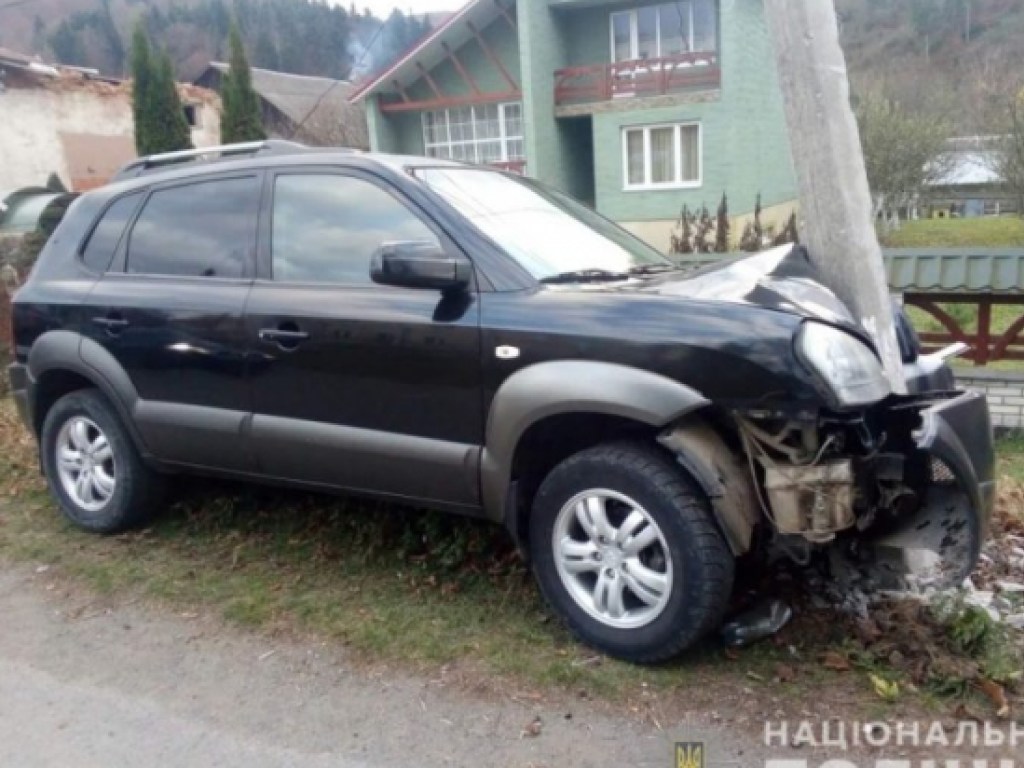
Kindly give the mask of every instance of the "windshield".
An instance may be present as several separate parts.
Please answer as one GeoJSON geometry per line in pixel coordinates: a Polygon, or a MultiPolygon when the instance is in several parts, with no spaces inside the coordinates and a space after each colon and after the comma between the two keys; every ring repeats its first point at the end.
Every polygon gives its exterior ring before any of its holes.
{"type": "Polygon", "coordinates": [[[666,269],[674,266],[665,256],[616,225],[566,196],[547,188],[536,182],[485,169],[436,167],[415,169],[413,173],[503,248],[538,280],[574,273],[595,275],[621,276],[639,272],[650,267],[666,269]]]}

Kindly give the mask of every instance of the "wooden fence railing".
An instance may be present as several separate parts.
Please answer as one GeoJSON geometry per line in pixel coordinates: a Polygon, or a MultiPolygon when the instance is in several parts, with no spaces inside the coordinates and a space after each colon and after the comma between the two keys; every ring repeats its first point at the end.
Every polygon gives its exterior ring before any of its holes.
{"type": "Polygon", "coordinates": [[[963,342],[971,348],[962,356],[980,366],[1002,360],[1024,360],[1024,339],[1021,334],[1024,329],[1024,295],[980,295],[976,293],[905,293],[904,304],[915,307],[931,316],[942,326],[942,331],[919,331],[919,336],[926,351],[934,351],[955,342],[963,342]],[[1006,323],[1004,317],[998,330],[994,330],[993,307],[1011,307],[1015,318],[1006,323]],[[967,308],[956,313],[950,305],[967,308]]]}
{"type": "Polygon", "coordinates": [[[663,95],[696,87],[714,87],[720,85],[721,73],[717,51],[678,54],[666,57],[571,67],[558,70],[554,73],[555,83],[554,95],[556,105],[562,105],[610,100],[615,98],[663,95]]]}

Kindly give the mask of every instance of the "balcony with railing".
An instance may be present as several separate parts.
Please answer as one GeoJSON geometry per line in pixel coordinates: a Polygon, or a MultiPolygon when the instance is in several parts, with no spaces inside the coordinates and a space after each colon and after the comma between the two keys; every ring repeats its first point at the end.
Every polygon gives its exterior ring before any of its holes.
{"type": "Polygon", "coordinates": [[[672,95],[693,90],[720,88],[721,76],[718,53],[714,51],[681,53],[668,56],[571,67],[558,70],[554,73],[555,83],[554,95],[556,107],[567,107],[623,99],[672,95]]]}

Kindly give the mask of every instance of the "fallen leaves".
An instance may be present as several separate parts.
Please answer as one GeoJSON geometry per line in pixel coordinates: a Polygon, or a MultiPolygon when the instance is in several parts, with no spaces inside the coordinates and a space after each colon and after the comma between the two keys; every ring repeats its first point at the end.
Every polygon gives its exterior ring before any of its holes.
{"type": "Polygon", "coordinates": [[[977,684],[979,689],[983,691],[987,697],[991,700],[996,710],[997,717],[1004,718],[1009,717],[1010,711],[1010,706],[1003,686],[993,681],[986,678],[981,678],[977,684]]]}
{"type": "Polygon", "coordinates": [[[775,674],[776,680],[780,683],[789,683],[794,681],[797,675],[796,669],[790,665],[782,663],[778,663],[775,668],[775,674]]]}
{"type": "Polygon", "coordinates": [[[876,694],[885,701],[890,702],[894,702],[899,698],[900,688],[897,682],[887,680],[881,676],[874,673],[867,673],[876,694]]]}
{"type": "Polygon", "coordinates": [[[854,627],[858,637],[862,642],[869,645],[874,643],[883,637],[883,632],[876,621],[871,618],[866,618],[857,621],[854,627]]]}
{"type": "Polygon", "coordinates": [[[964,704],[960,702],[954,712],[954,718],[958,721],[972,721],[980,724],[983,722],[983,718],[973,712],[964,704]]]}
{"type": "Polygon", "coordinates": [[[839,652],[835,651],[827,651],[821,658],[821,663],[824,668],[832,671],[841,672],[845,672],[851,670],[852,666],[848,658],[839,652]]]}

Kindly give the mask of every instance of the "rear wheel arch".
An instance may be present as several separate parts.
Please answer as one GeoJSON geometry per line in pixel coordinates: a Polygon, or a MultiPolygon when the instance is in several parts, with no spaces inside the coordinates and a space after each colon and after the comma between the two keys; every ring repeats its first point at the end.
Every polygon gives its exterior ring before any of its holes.
{"type": "Polygon", "coordinates": [[[148,453],[131,417],[138,395],[127,373],[112,355],[97,342],[70,331],[51,331],[39,337],[32,346],[28,359],[28,371],[33,382],[31,408],[33,426],[39,435],[48,410],[63,396],[75,390],[93,388],[99,391],[113,406],[138,450],[145,457],[148,453]]]}
{"type": "Polygon", "coordinates": [[[96,388],[95,382],[80,373],[67,368],[53,368],[43,372],[35,381],[34,394],[32,406],[32,425],[36,434],[40,434],[47,414],[56,402],[66,395],[74,391],[85,389],[96,388]]]}

